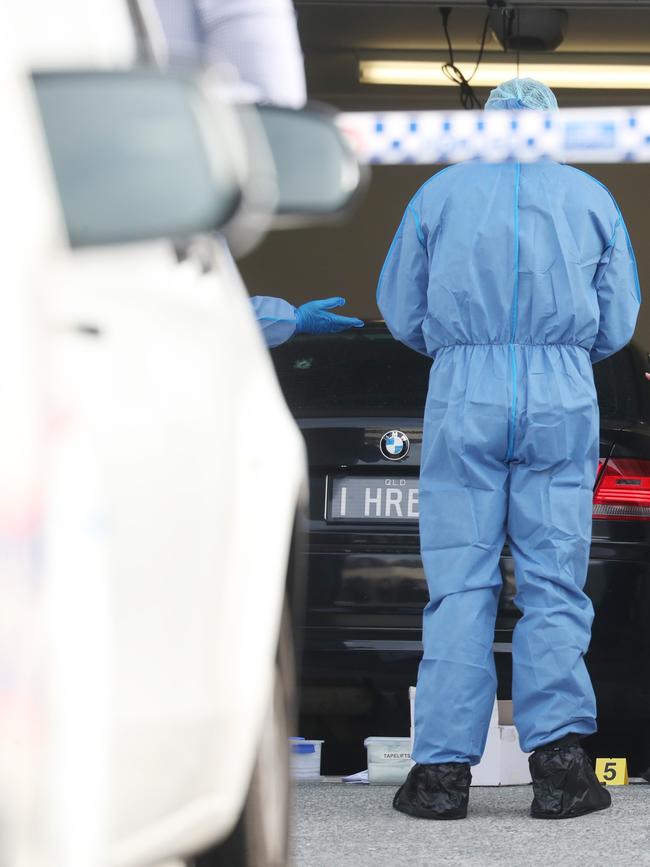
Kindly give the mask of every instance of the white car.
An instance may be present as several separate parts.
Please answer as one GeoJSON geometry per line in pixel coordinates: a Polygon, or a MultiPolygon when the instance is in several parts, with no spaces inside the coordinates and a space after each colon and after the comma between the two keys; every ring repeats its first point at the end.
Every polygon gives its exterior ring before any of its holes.
{"type": "MultiPolygon", "coordinates": [[[[292,605],[292,557],[306,480],[303,443],[282,396],[245,291],[224,242],[212,231],[224,226],[252,232],[259,221],[237,209],[258,169],[252,141],[228,106],[210,101],[196,80],[131,68],[135,54],[132,20],[123,0],[61,0],[54,4],[9,4],[0,31],[0,96],[5,124],[0,150],[2,255],[0,309],[0,519],[2,612],[0,623],[0,862],[17,867],[137,867],[175,860],[188,861],[210,848],[210,865],[284,865],[287,858],[288,793],[287,742],[293,710],[292,605]]],[[[302,121],[339,143],[344,202],[358,182],[348,155],[327,120],[307,111],[302,121]]],[[[300,141],[300,115],[290,117],[292,141],[300,141]]],[[[281,129],[281,112],[272,114],[276,136],[281,129]]],[[[309,186],[305,198],[295,209],[309,211],[309,186]]],[[[313,211],[325,209],[313,196],[313,211]]]]}

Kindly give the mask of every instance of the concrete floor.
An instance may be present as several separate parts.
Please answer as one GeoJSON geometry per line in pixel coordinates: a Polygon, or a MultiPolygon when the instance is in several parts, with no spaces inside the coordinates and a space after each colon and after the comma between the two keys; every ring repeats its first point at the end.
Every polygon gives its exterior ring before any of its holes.
{"type": "Polygon", "coordinates": [[[532,794],[531,786],[471,789],[468,818],[460,821],[436,822],[414,819],[392,811],[391,803],[394,787],[353,785],[325,782],[314,784],[299,784],[295,794],[294,831],[294,867],[437,867],[441,865],[460,865],[470,867],[519,867],[559,865],[577,867],[650,865],[650,785],[636,784],[612,788],[613,808],[581,818],[557,822],[532,820],[528,815],[532,794]]]}

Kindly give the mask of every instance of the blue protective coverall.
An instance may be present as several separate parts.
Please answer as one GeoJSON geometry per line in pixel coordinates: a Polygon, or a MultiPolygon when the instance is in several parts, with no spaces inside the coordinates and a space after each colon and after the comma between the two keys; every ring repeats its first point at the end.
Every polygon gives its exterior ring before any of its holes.
{"type": "Polygon", "coordinates": [[[523,612],[513,636],[513,715],[525,752],[572,733],[588,735],[596,730],[596,701],[583,657],[589,645],[593,608],[584,591],[591,539],[592,494],[598,461],[599,415],[591,365],[622,348],[632,337],[641,297],[632,247],[620,212],[608,189],[580,170],[548,161],[525,165],[465,163],[444,169],[424,184],[408,205],[380,275],[378,304],[394,338],[434,359],[426,403],[420,480],[421,550],[430,596],[423,618],[423,654],[417,683],[414,758],[417,763],[478,762],[484,749],[496,684],[493,650],[494,627],[502,580],[498,560],[507,537],[515,563],[518,608],[523,612]]]}
{"type": "Polygon", "coordinates": [[[250,299],[254,312],[268,347],[273,348],[289,340],[296,333],[297,323],[296,310],[295,306],[280,298],[265,296],[255,296],[250,299]]]}

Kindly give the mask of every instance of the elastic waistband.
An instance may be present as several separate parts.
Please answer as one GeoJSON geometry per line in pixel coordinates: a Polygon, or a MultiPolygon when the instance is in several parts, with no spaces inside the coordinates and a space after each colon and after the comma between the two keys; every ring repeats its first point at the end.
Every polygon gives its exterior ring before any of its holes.
{"type": "Polygon", "coordinates": [[[536,343],[528,342],[501,342],[493,341],[495,342],[456,343],[440,345],[436,350],[464,347],[476,347],[491,346],[506,347],[511,346],[537,348],[541,347],[578,348],[586,352],[590,351],[586,347],[580,344],[564,342],[565,343],[555,342],[551,343],[545,342],[536,343]]]}

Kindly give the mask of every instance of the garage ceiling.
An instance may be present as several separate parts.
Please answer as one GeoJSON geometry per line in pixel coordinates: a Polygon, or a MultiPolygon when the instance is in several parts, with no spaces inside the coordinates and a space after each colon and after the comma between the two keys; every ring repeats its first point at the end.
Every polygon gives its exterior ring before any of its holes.
{"type": "MultiPolygon", "coordinates": [[[[311,96],[348,109],[458,107],[458,92],[456,87],[415,87],[362,85],[358,83],[358,62],[361,58],[445,60],[447,49],[438,6],[421,0],[295,0],[311,96]]],[[[564,43],[553,53],[520,54],[521,75],[525,75],[525,60],[540,62],[624,63],[650,65],[650,2],[604,3],[593,2],[588,6],[578,0],[561,5],[568,10],[568,26],[564,43]]],[[[476,58],[488,5],[457,1],[448,5],[453,7],[448,26],[458,61],[472,61],[476,58]]],[[[650,91],[562,91],[558,94],[562,106],[603,104],[648,104],[650,91]]],[[[512,61],[512,76],[516,75],[516,55],[512,52],[505,53],[493,35],[489,32],[485,60],[512,61]]],[[[476,90],[480,99],[484,100],[488,92],[476,90]]]]}

